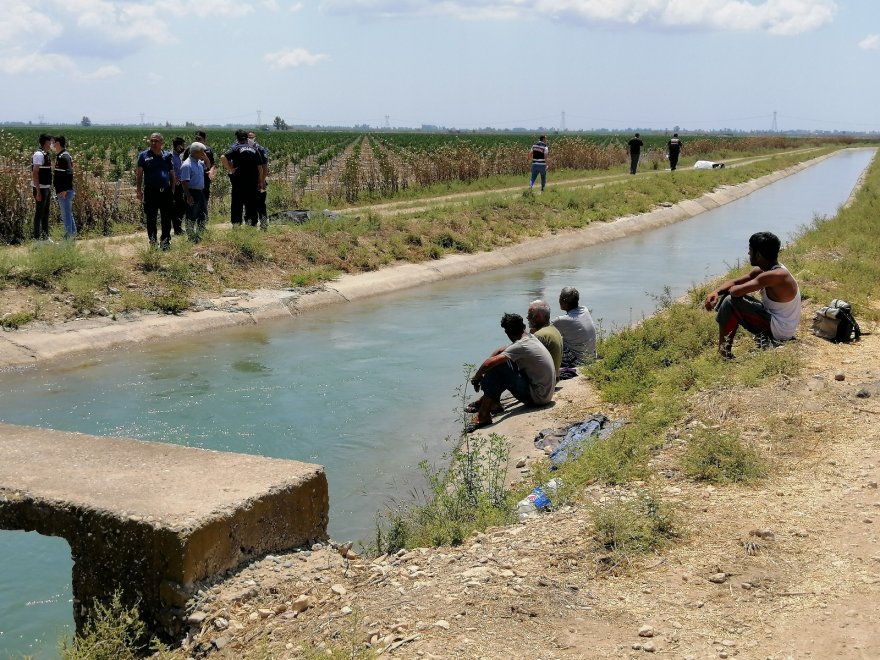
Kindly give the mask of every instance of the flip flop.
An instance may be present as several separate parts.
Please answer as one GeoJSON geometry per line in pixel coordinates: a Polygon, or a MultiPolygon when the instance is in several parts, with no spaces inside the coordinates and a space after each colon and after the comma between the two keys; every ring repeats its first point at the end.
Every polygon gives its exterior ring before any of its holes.
{"type": "MultiPolygon", "coordinates": [[[[470,413],[478,413],[480,405],[479,401],[475,401],[466,405],[465,412],[470,413]]],[[[497,414],[505,411],[504,405],[499,404],[498,406],[490,411],[491,414],[497,414]]]]}
{"type": "Polygon", "coordinates": [[[486,421],[480,421],[474,417],[471,422],[466,425],[464,429],[465,433],[472,433],[477,430],[491,425],[494,421],[490,419],[486,421]]]}

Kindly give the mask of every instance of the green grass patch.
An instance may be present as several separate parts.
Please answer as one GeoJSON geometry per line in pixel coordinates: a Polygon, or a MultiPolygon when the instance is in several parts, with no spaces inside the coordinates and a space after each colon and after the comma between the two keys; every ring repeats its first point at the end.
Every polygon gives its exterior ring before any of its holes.
{"type": "Polygon", "coordinates": [[[606,554],[607,564],[613,568],[620,568],[626,565],[636,556],[660,550],[681,536],[681,525],[671,506],[652,493],[643,492],[630,499],[620,500],[605,504],[591,506],[592,532],[592,541],[596,550],[606,554]]]}
{"type": "Polygon", "coordinates": [[[336,269],[322,267],[320,268],[311,268],[291,275],[290,280],[291,286],[296,287],[306,287],[333,280],[339,276],[340,271],[336,269]]]}
{"type": "Polygon", "coordinates": [[[764,477],[768,474],[768,467],[760,452],[755,448],[745,444],[735,430],[722,430],[709,427],[698,431],[688,440],[687,449],[682,461],[682,467],[686,475],[696,479],[718,483],[749,483],[764,477]]]}
{"type": "Polygon", "coordinates": [[[35,314],[28,312],[16,312],[6,314],[0,317],[0,327],[11,329],[17,329],[35,319],[35,314]]]}

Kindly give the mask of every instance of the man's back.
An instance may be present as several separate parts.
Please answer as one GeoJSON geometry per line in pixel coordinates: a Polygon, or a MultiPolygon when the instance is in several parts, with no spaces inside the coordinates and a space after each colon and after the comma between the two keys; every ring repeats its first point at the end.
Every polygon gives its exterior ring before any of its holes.
{"type": "Polygon", "coordinates": [[[544,404],[550,402],[553,396],[557,372],[554,368],[553,358],[541,342],[533,335],[526,333],[522,338],[512,343],[504,349],[503,354],[513,361],[529,380],[532,399],[535,404],[544,404]]]}
{"type": "Polygon", "coordinates": [[[552,324],[560,333],[563,339],[564,350],[574,353],[579,357],[595,357],[596,349],[596,333],[594,323],[588,310],[584,307],[578,307],[568,311],[566,315],[560,316],[553,320],[552,324]]]}
{"type": "Polygon", "coordinates": [[[558,329],[551,325],[547,325],[537,330],[532,334],[546,347],[552,358],[556,372],[558,373],[561,365],[563,350],[563,339],[558,329]]]}

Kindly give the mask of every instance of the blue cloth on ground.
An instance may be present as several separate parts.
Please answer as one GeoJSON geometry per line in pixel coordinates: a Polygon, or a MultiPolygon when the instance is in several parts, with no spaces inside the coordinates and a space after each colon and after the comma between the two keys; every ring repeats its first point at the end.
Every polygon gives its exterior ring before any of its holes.
{"type": "Polygon", "coordinates": [[[584,421],[571,426],[563,439],[549,456],[551,469],[555,469],[562,463],[568,460],[577,458],[593,442],[598,439],[603,439],[609,436],[611,432],[622,425],[624,421],[611,422],[605,415],[598,413],[587,417],[584,421]]]}

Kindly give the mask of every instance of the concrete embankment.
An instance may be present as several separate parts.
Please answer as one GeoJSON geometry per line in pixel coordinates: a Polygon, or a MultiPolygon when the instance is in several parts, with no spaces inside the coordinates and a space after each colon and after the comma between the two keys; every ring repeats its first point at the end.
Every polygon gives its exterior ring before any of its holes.
{"type": "Polygon", "coordinates": [[[221,297],[197,304],[198,311],[188,311],[179,315],[161,315],[153,313],[138,313],[109,318],[79,319],[58,325],[34,324],[23,330],[0,333],[0,369],[26,366],[74,355],[156,340],[179,338],[183,334],[203,333],[215,329],[253,324],[268,320],[295,316],[308,310],[333,304],[357,300],[445,279],[475,274],[593,245],[678,222],[744,197],[752,192],[816,164],[833,154],[827,154],[735,186],[725,186],[692,200],[687,200],[642,214],[623,217],[610,222],[594,223],[582,229],[561,232],[490,252],[448,256],[440,260],[416,264],[403,264],[367,273],[345,275],[316,291],[281,290],[231,291],[221,297]]]}

